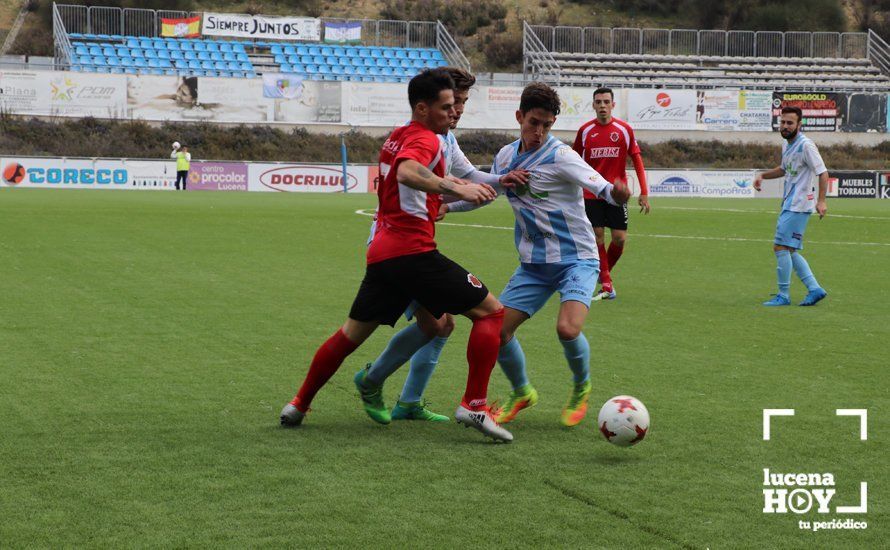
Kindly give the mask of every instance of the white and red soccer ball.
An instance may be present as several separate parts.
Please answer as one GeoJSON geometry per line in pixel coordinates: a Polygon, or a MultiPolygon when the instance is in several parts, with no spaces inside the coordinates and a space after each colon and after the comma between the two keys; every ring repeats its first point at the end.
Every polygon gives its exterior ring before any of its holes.
{"type": "Polygon", "coordinates": [[[598,417],[598,428],[607,441],[618,446],[627,447],[639,443],[646,435],[650,426],[650,417],[648,411],[641,401],[631,396],[621,395],[609,399],[601,408],[598,417]]]}

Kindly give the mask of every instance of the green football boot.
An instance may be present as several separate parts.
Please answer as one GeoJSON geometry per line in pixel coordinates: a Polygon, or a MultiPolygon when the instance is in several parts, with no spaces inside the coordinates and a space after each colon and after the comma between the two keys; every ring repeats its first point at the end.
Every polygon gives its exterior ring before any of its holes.
{"type": "Polygon", "coordinates": [[[392,412],[391,416],[392,420],[418,420],[434,422],[447,422],[450,420],[447,416],[435,413],[426,408],[425,401],[409,403],[398,401],[392,412]]]}
{"type": "Polygon", "coordinates": [[[367,373],[371,366],[370,362],[365,368],[357,372],[353,379],[362,401],[363,405],[365,411],[372,420],[381,424],[389,424],[391,420],[390,412],[384,403],[382,395],[382,385],[378,386],[372,385],[366,381],[367,373]]]}

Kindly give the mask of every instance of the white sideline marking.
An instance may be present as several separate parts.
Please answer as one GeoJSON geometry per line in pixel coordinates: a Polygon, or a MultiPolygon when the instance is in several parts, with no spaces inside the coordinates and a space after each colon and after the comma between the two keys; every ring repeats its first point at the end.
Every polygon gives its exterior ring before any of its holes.
{"type": "MultiPolygon", "coordinates": [[[[639,237],[665,239],[675,239],[698,240],[714,241],[771,243],[773,240],[735,237],[715,237],[680,235],[658,234],[633,233],[632,236],[639,237]]],[[[807,241],[808,243],[817,244],[848,246],[871,246],[890,247],[890,243],[870,242],[815,241],[807,241]]],[[[514,227],[509,227],[486,225],[443,222],[437,222],[437,225],[513,231],[514,227]]],[[[359,209],[354,213],[365,216],[373,216],[375,211],[372,209],[359,209]]]]}
{"type": "MultiPolygon", "coordinates": [[[[702,211],[719,212],[748,213],[763,214],[779,214],[774,210],[753,210],[743,209],[721,208],[701,208],[689,207],[661,206],[656,207],[660,210],[702,211]]],[[[835,214],[829,212],[828,217],[833,218],[859,219],[866,220],[873,220],[890,221],[890,216],[863,216],[835,214]]]]}

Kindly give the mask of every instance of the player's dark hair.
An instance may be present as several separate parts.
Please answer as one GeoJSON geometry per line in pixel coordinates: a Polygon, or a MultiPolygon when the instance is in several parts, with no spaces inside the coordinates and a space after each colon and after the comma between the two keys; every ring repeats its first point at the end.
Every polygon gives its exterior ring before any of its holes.
{"type": "Polygon", "coordinates": [[[601,94],[606,94],[606,93],[610,94],[610,96],[614,101],[614,93],[612,89],[607,87],[601,87],[596,89],[593,93],[593,97],[594,97],[601,94]]]}
{"type": "Polygon", "coordinates": [[[446,67],[445,69],[450,75],[454,82],[456,91],[467,91],[476,84],[476,79],[474,75],[463,69],[452,67],[446,67]]]}
{"type": "Polygon", "coordinates": [[[545,83],[539,82],[533,82],[525,87],[522,93],[519,110],[524,114],[533,109],[540,108],[550,112],[555,115],[559,115],[561,102],[556,91],[545,83]]]}
{"type": "Polygon", "coordinates": [[[455,83],[447,70],[442,68],[424,70],[411,79],[408,86],[408,95],[409,103],[412,109],[420,102],[432,103],[438,100],[440,92],[447,89],[455,90],[455,83]]]}
{"type": "Polygon", "coordinates": [[[794,106],[786,106],[781,109],[781,114],[789,114],[794,113],[797,117],[797,121],[800,122],[802,121],[802,112],[801,108],[794,106]]]}

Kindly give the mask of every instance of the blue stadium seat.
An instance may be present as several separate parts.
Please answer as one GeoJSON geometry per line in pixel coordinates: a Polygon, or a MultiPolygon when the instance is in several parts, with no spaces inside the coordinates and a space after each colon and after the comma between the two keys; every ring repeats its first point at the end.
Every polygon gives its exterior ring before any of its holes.
{"type": "Polygon", "coordinates": [[[114,56],[115,55],[119,57],[128,57],[130,56],[130,52],[128,48],[124,47],[117,47],[114,52],[114,56]]]}
{"type": "Polygon", "coordinates": [[[218,71],[218,76],[221,77],[231,77],[231,72],[230,72],[226,70],[222,70],[218,71]]]}
{"type": "Polygon", "coordinates": [[[165,40],[161,39],[153,39],[152,42],[152,47],[157,50],[163,50],[167,49],[167,45],[165,40]]]}
{"type": "Polygon", "coordinates": [[[393,76],[393,69],[389,67],[384,67],[380,69],[380,74],[384,76],[393,76]]]}
{"type": "Polygon", "coordinates": [[[319,65],[318,68],[318,73],[321,74],[331,74],[331,67],[327,65],[319,65]]]}
{"type": "MultiPolygon", "coordinates": [[[[236,57],[234,53],[232,52],[226,52],[222,54],[222,59],[225,61],[236,61],[236,57]]],[[[283,55],[281,56],[275,56],[278,57],[284,57],[283,55]]]]}
{"type": "Polygon", "coordinates": [[[197,52],[197,59],[201,60],[202,61],[210,61],[211,57],[210,52],[204,51],[199,51],[201,52],[197,52]]]}
{"type": "Polygon", "coordinates": [[[417,69],[421,69],[425,67],[425,64],[423,60],[417,59],[413,59],[412,62],[412,67],[417,69]]]}
{"type": "Polygon", "coordinates": [[[367,72],[366,68],[362,66],[363,67],[356,67],[355,70],[355,74],[358,75],[365,75],[368,73],[367,72]]]}
{"type": "Polygon", "coordinates": [[[185,41],[181,43],[180,44],[180,49],[184,52],[188,51],[189,52],[195,51],[194,50],[194,46],[191,42],[185,41]]]}
{"type": "Polygon", "coordinates": [[[305,66],[301,64],[293,64],[295,65],[291,65],[292,72],[297,73],[305,73],[306,71],[305,66]]]}
{"type": "Polygon", "coordinates": [[[288,58],[283,54],[275,54],[273,58],[273,62],[280,65],[286,63],[288,63],[288,58]]]}
{"type": "Polygon", "coordinates": [[[371,55],[369,56],[379,59],[383,58],[384,54],[382,50],[383,49],[375,48],[370,50],[371,55]]]}
{"type": "Polygon", "coordinates": [[[87,55],[89,54],[89,50],[86,46],[80,45],[76,47],[75,48],[75,54],[80,56],[81,55],[87,55]]]}
{"type": "Polygon", "coordinates": [[[166,41],[166,43],[167,49],[171,51],[179,51],[181,50],[180,43],[174,39],[170,39],[166,41]]]}
{"type": "Polygon", "coordinates": [[[434,59],[433,58],[432,53],[428,50],[422,50],[420,51],[421,57],[421,59],[428,60],[434,59]]]}
{"type": "Polygon", "coordinates": [[[321,49],[320,54],[324,56],[328,56],[333,55],[333,48],[328,46],[322,46],[321,49]]]}
{"type": "Polygon", "coordinates": [[[211,51],[210,54],[210,59],[213,61],[223,61],[222,54],[218,51],[211,51]]]}
{"type": "Polygon", "coordinates": [[[167,50],[157,50],[157,57],[160,59],[170,59],[170,52],[167,50]]]}
{"type": "Polygon", "coordinates": [[[70,70],[76,72],[82,72],[82,67],[79,65],[74,64],[70,66],[70,70]]]}
{"type": "Polygon", "coordinates": [[[87,65],[83,67],[83,72],[87,72],[92,73],[96,72],[96,68],[91,65],[87,65]]]}
{"type": "Polygon", "coordinates": [[[105,58],[101,56],[94,56],[92,60],[92,65],[97,66],[105,66],[106,64],[105,58]]]}
{"type": "Polygon", "coordinates": [[[367,67],[366,71],[368,75],[375,76],[381,75],[379,67],[367,67]]]}
{"type": "Polygon", "coordinates": [[[243,53],[237,53],[236,56],[236,60],[240,62],[249,62],[249,58],[247,54],[242,52],[243,53]]]}
{"type": "Polygon", "coordinates": [[[206,45],[202,42],[196,41],[193,45],[194,47],[194,51],[200,52],[202,51],[206,51],[206,45]]]}
{"type": "Polygon", "coordinates": [[[139,40],[131,37],[126,39],[126,46],[129,48],[138,48],[139,46],[139,40]]]}
{"type": "Polygon", "coordinates": [[[98,40],[110,41],[112,39],[111,35],[107,34],[97,34],[99,35],[95,35],[98,40]]]}
{"type": "Polygon", "coordinates": [[[189,60],[188,63],[188,68],[191,70],[196,70],[201,69],[201,64],[199,61],[195,60],[189,60]]]}
{"type": "Polygon", "coordinates": [[[96,72],[101,73],[108,73],[110,72],[110,68],[106,66],[97,66],[96,68],[96,72]]]}
{"type": "Polygon", "coordinates": [[[102,55],[102,50],[100,47],[96,46],[91,46],[89,49],[89,55],[93,56],[102,55]]]}
{"type": "Polygon", "coordinates": [[[213,70],[213,62],[206,60],[205,61],[201,61],[201,68],[205,70],[205,71],[209,70],[213,70]]]}
{"type": "Polygon", "coordinates": [[[347,56],[346,48],[345,48],[341,46],[336,46],[332,48],[333,53],[332,54],[332,55],[340,57],[347,56]]]}
{"type": "Polygon", "coordinates": [[[143,49],[152,49],[153,47],[151,40],[147,39],[141,39],[139,42],[139,47],[143,49]]]}
{"type": "Polygon", "coordinates": [[[199,58],[197,57],[199,52],[189,51],[184,51],[182,52],[184,59],[189,60],[196,60],[199,58]]]}
{"type": "Polygon", "coordinates": [[[399,59],[408,59],[408,53],[405,49],[400,49],[395,52],[396,54],[396,58],[399,59]]]}
{"type": "Polygon", "coordinates": [[[270,53],[274,55],[279,54],[284,54],[285,50],[283,46],[278,44],[274,44],[270,49],[270,53]]]}
{"type": "MultiPolygon", "coordinates": [[[[307,64],[313,63],[313,56],[307,55],[303,55],[299,57],[299,61],[302,63],[307,64]]],[[[290,62],[293,62],[292,58],[290,62]]]]}
{"type": "Polygon", "coordinates": [[[245,78],[245,73],[241,71],[233,71],[232,74],[233,77],[238,78],[245,78]]]}
{"type": "Polygon", "coordinates": [[[258,77],[257,73],[251,70],[251,71],[246,72],[245,77],[246,78],[250,79],[254,79],[258,77]]]}
{"type": "Polygon", "coordinates": [[[400,60],[400,67],[405,68],[409,68],[413,65],[411,65],[411,61],[406,58],[400,60]]]}
{"type": "Polygon", "coordinates": [[[220,71],[224,71],[228,70],[227,64],[225,62],[221,61],[215,61],[214,64],[214,69],[220,71]]]}
{"type": "Polygon", "coordinates": [[[79,56],[78,61],[79,65],[90,65],[92,64],[92,60],[89,56],[85,55],[79,56]]]}
{"type": "Polygon", "coordinates": [[[361,81],[364,82],[374,82],[375,78],[375,77],[366,75],[361,77],[361,81]]]}
{"type": "Polygon", "coordinates": [[[318,67],[315,65],[310,64],[305,66],[306,72],[308,74],[313,74],[318,72],[318,67]]]}
{"type": "Polygon", "coordinates": [[[175,76],[179,73],[177,71],[171,68],[168,68],[164,70],[164,75],[171,76],[175,76]]]}
{"type": "Polygon", "coordinates": [[[400,61],[399,59],[395,58],[389,58],[387,61],[387,65],[390,67],[399,67],[401,66],[400,61]]]}
{"type": "Polygon", "coordinates": [[[228,43],[223,43],[219,45],[219,51],[225,53],[229,52],[229,53],[233,51],[233,47],[232,44],[228,43]]]}
{"type": "Polygon", "coordinates": [[[408,58],[413,60],[417,60],[421,59],[421,55],[419,51],[415,49],[412,49],[408,51],[408,58]]]}
{"type": "Polygon", "coordinates": [[[188,68],[188,62],[184,60],[180,59],[179,60],[175,60],[174,63],[175,67],[180,70],[187,70],[188,68]]]}
{"type": "Polygon", "coordinates": [[[158,61],[161,68],[169,69],[173,69],[173,64],[170,60],[166,59],[159,59],[158,61]]]}
{"type": "Polygon", "coordinates": [[[245,54],[246,52],[244,45],[239,43],[240,44],[237,44],[233,45],[233,52],[237,54],[245,54]]]}
{"type": "Polygon", "coordinates": [[[212,70],[205,70],[204,72],[204,76],[210,77],[214,77],[218,76],[216,71],[212,70]]]}
{"type": "Polygon", "coordinates": [[[329,65],[334,65],[339,64],[339,62],[338,58],[331,55],[328,55],[324,60],[325,63],[329,65]]]}
{"type": "Polygon", "coordinates": [[[377,57],[375,65],[378,67],[384,67],[388,66],[388,60],[382,57],[377,57]]]}
{"type": "Polygon", "coordinates": [[[73,38],[77,38],[79,39],[84,37],[85,36],[81,33],[69,33],[69,36],[73,38]]]}
{"type": "Polygon", "coordinates": [[[149,74],[153,75],[160,76],[164,75],[164,70],[159,68],[150,68],[149,70],[149,74]]]}
{"type": "Polygon", "coordinates": [[[145,68],[147,67],[147,63],[144,58],[134,58],[134,66],[138,68],[145,68]]]}
{"type": "Polygon", "coordinates": [[[294,49],[294,53],[298,55],[308,55],[309,51],[309,47],[307,45],[301,44],[297,44],[296,46],[292,46],[290,47],[294,49]]]}
{"type": "Polygon", "coordinates": [[[225,64],[227,70],[232,71],[240,71],[241,69],[240,64],[237,62],[233,61],[230,61],[226,62],[220,62],[225,64]]]}
{"type": "Polygon", "coordinates": [[[245,72],[254,70],[252,64],[248,62],[241,62],[240,65],[240,69],[245,72]]]}
{"type": "Polygon", "coordinates": [[[152,49],[148,49],[143,51],[144,57],[147,59],[155,59],[158,57],[156,51],[152,49]]]}
{"type": "Polygon", "coordinates": [[[150,58],[149,60],[148,58],[148,67],[151,68],[158,68],[160,67],[159,60],[154,58],[150,58]]]}
{"type": "Polygon", "coordinates": [[[208,42],[206,45],[206,50],[210,52],[220,52],[219,45],[213,42],[208,42]]]}
{"type": "Polygon", "coordinates": [[[169,53],[171,61],[172,60],[179,60],[184,59],[184,57],[183,52],[182,52],[178,50],[171,50],[169,53]]]}
{"type": "Polygon", "coordinates": [[[138,70],[134,67],[126,67],[124,70],[125,74],[137,74],[138,72],[138,70]]]}
{"type": "Polygon", "coordinates": [[[318,46],[309,46],[307,52],[308,55],[313,55],[311,56],[320,55],[322,49],[318,46]]]}

